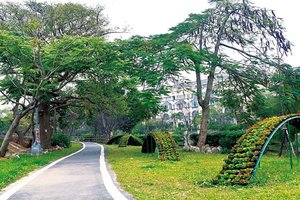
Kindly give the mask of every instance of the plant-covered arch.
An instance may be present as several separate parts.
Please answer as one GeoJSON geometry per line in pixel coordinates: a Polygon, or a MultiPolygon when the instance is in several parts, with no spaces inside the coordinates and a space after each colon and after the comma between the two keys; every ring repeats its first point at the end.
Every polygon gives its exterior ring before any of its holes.
{"type": "Polygon", "coordinates": [[[176,143],[171,134],[167,132],[155,132],[148,135],[147,136],[143,144],[142,149],[142,153],[154,153],[156,149],[158,153],[160,160],[179,160],[179,155],[176,149],[176,143]]]}
{"type": "Polygon", "coordinates": [[[223,168],[216,178],[212,180],[212,184],[229,185],[246,185],[250,183],[251,178],[255,176],[257,170],[261,159],[270,141],[277,131],[284,126],[288,122],[294,126],[300,127],[300,113],[295,114],[287,115],[282,116],[267,118],[257,123],[248,129],[246,133],[238,140],[236,144],[232,149],[225,161],[223,168]]]}
{"type": "Polygon", "coordinates": [[[137,137],[134,136],[130,134],[121,134],[123,135],[118,135],[110,139],[107,143],[108,144],[119,144],[119,147],[126,147],[128,145],[137,146],[141,146],[143,143],[143,141],[137,137]]]}

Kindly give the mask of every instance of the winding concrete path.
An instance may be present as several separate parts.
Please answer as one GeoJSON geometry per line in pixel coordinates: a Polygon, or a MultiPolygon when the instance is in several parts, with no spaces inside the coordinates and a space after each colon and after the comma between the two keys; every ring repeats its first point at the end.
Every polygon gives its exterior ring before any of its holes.
{"type": "Polygon", "coordinates": [[[128,195],[120,192],[115,185],[106,167],[104,156],[104,146],[94,143],[84,143],[84,147],[78,152],[65,158],[59,160],[21,180],[6,189],[0,193],[0,200],[8,199],[13,200],[81,200],[85,199],[92,200],[112,200],[110,199],[120,200],[131,199],[128,195]]]}

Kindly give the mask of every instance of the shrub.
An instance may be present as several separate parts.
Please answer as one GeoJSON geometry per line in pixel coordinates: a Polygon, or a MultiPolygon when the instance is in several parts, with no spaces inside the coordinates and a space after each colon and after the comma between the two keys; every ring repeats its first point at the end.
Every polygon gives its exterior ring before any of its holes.
{"type": "Polygon", "coordinates": [[[243,130],[240,130],[236,131],[226,131],[221,134],[220,133],[221,137],[219,139],[219,143],[222,148],[226,150],[226,149],[228,150],[232,148],[236,143],[239,138],[244,134],[245,134],[245,131],[243,130]]]}
{"type": "Polygon", "coordinates": [[[172,136],[175,141],[177,145],[183,146],[184,140],[184,138],[182,134],[174,134],[173,132],[172,136]]]}
{"type": "Polygon", "coordinates": [[[241,124],[225,124],[211,123],[208,128],[211,130],[215,130],[224,131],[228,130],[229,131],[234,131],[244,129],[243,125],[241,124]]]}
{"type": "Polygon", "coordinates": [[[57,145],[62,147],[69,148],[71,144],[71,138],[70,136],[63,133],[53,133],[51,140],[51,144],[52,146],[56,146],[57,145]]]}
{"type": "Polygon", "coordinates": [[[136,125],[132,130],[132,134],[147,134],[151,133],[156,130],[160,130],[165,131],[171,128],[173,126],[170,124],[165,122],[159,121],[150,120],[150,121],[145,122],[141,122],[136,125]]]}
{"type": "MultiPolygon", "coordinates": [[[[236,131],[221,131],[210,133],[208,134],[206,143],[210,145],[211,146],[221,146],[225,151],[232,148],[236,142],[245,132],[244,130],[238,130],[236,131]]],[[[192,134],[189,136],[192,142],[192,145],[196,145],[198,141],[199,135],[197,134],[192,134]]]]}

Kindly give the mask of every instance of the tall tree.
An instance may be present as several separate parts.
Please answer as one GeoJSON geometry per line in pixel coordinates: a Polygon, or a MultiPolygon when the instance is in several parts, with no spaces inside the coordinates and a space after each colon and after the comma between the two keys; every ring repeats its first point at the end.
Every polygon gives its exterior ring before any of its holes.
{"type": "Polygon", "coordinates": [[[39,36],[39,37],[47,40],[53,37],[61,37],[62,35],[83,36],[101,36],[116,31],[108,27],[109,23],[107,19],[104,15],[102,6],[88,7],[81,4],[72,3],[58,4],[50,4],[45,2],[43,3],[30,0],[23,4],[12,2],[0,3],[0,28],[6,30],[12,31],[21,34],[25,34],[32,37],[39,36]],[[32,29],[32,24],[38,24],[40,29],[32,29]]]}
{"type": "MultiPolygon", "coordinates": [[[[4,77],[0,82],[0,90],[2,95],[9,101],[16,105],[16,109],[22,108],[26,113],[22,113],[15,116],[16,122],[12,124],[12,131],[15,129],[21,117],[22,117],[37,105],[45,109],[40,111],[40,117],[48,118],[40,123],[41,137],[42,146],[44,149],[49,148],[52,129],[50,125],[42,122],[50,121],[49,105],[54,105],[62,101],[66,101],[75,98],[81,98],[72,95],[64,96],[61,95],[65,89],[78,75],[92,68],[102,64],[100,57],[107,55],[107,51],[106,44],[102,38],[93,37],[85,38],[65,36],[59,39],[53,39],[48,43],[32,38],[16,36],[8,32],[2,31],[0,34],[0,47],[1,51],[0,58],[0,72],[4,77]],[[26,101],[22,105],[20,101],[26,101]]],[[[13,132],[7,132],[7,139],[11,134],[13,132]]],[[[7,147],[2,146],[3,150],[7,147]]]]}
{"type": "Polygon", "coordinates": [[[244,86],[256,86],[252,83],[258,83],[263,85],[267,85],[271,70],[271,67],[277,66],[277,60],[290,51],[290,42],[286,40],[283,31],[284,30],[280,19],[275,15],[274,11],[255,7],[249,0],[210,0],[212,7],[199,14],[192,14],[183,22],[172,28],[170,33],[173,37],[172,41],[180,41],[190,45],[190,56],[185,58],[185,62],[195,73],[197,85],[197,96],[198,102],[202,109],[202,117],[200,129],[200,136],[197,146],[204,146],[206,141],[210,112],[209,104],[213,91],[213,84],[217,73],[221,71],[226,72],[229,78],[234,78],[236,85],[244,86]],[[207,77],[207,83],[202,86],[202,81],[203,77],[207,77]]]}
{"type": "MultiPolygon", "coordinates": [[[[116,31],[116,29],[110,28],[108,21],[103,14],[103,7],[99,6],[93,8],[78,4],[71,3],[61,4],[40,3],[35,1],[28,1],[23,4],[5,2],[7,3],[0,3],[0,28],[11,31],[19,35],[27,36],[36,38],[35,44],[37,44],[34,49],[36,61],[39,61],[41,54],[39,44],[44,41],[46,43],[51,43],[54,38],[60,38],[65,35],[80,36],[102,36],[116,31]]],[[[63,97],[68,95],[63,95],[63,90],[52,91],[50,87],[49,92],[50,93],[40,96],[39,112],[40,132],[42,138],[48,138],[52,131],[50,117],[51,115],[50,110],[53,105],[49,99],[55,98],[59,95],[63,97]]],[[[76,74],[61,71],[60,73],[65,75],[58,80],[61,81],[61,85],[64,86],[75,78],[76,74]]],[[[48,147],[51,143],[44,144],[45,141],[42,139],[43,147],[48,147]]],[[[68,101],[70,100],[69,96],[63,100],[68,101]]],[[[76,70],[78,74],[81,70],[76,70]]]]}
{"type": "Polygon", "coordinates": [[[24,38],[16,36],[4,31],[0,31],[0,75],[2,76],[0,82],[0,92],[6,102],[9,102],[14,105],[14,115],[11,123],[7,131],[0,150],[0,157],[3,157],[5,155],[10,139],[11,135],[13,134],[21,119],[23,117],[36,106],[37,102],[36,99],[37,95],[42,83],[41,80],[35,82],[34,86],[27,82],[27,80],[31,80],[36,72],[35,70],[31,69],[32,63],[34,56],[32,48],[30,41],[26,41],[24,38]],[[27,95],[30,93],[30,96],[27,95]]]}
{"type": "Polygon", "coordinates": [[[273,77],[274,84],[272,86],[270,90],[274,93],[278,94],[277,95],[278,101],[280,104],[282,114],[286,114],[295,113],[300,111],[300,67],[293,67],[289,65],[282,65],[284,66],[280,69],[278,71],[273,77]]]}

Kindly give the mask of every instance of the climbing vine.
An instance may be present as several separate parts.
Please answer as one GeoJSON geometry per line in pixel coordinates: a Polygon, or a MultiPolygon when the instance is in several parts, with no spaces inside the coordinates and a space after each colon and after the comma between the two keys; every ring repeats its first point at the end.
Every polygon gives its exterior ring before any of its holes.
{"type": "Polygon", "coordinates": [[[258,165],[260,153],[261,154],[265,153],[261,151],[264,145],[272,136],[273,131],[283,124],[280,123],[291,117],[300,116],[300,112],[296,114],[286,115],[282,116],[267,118],[257,123],[248,129],[244,135],[238,140],[236,144],[232,149],[227,158],[220,173],[212,180],[212,184],[227,185],[245,185],[249,184],[251,179],[254,175],[255,167],[258,165]]]}

